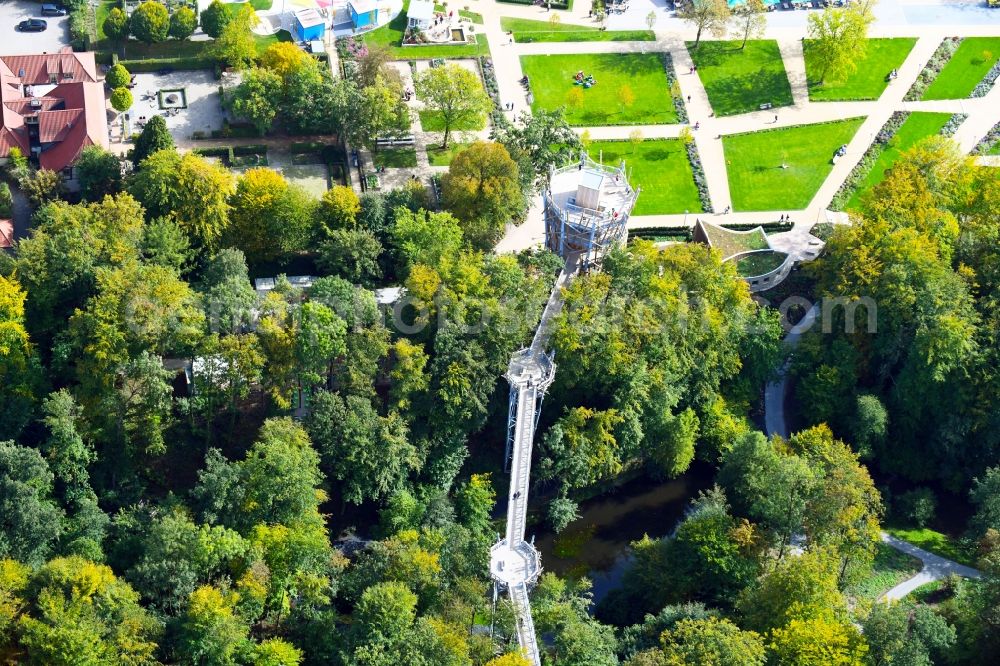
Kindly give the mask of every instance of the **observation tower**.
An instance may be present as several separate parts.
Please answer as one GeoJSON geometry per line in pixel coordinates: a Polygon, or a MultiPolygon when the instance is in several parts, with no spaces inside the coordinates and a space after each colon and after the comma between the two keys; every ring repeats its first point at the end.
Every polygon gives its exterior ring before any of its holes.
{"type": "Polygon", "coordinates": [[[627,237],[626,224],[639,192],[628,184],[624,161],[614,167],[601,164],[582,154],[578,163],[550,171],[549,185],[543,193],[546,239],[546,247],[565,259],[574,254],[579,256],[579,268],[585,270],[598,267],[602,258],[612,247],[625,242],[627,237]]]}

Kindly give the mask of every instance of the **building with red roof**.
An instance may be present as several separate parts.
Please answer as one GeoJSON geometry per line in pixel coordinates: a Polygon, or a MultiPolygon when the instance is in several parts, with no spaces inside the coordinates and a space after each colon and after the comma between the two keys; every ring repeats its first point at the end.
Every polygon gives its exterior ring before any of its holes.
{"type": "Polygon", "coordinates": [[[94,52],[75,53],[67,46],[59,53],[26,55],[0,56],[0,159],[8,158],[11,148],[17,147],[40,167],[62,172],[71,165],[83,148],[90,145],[109,146],[106,104],[103,83],[98,81],[94,52]]]}

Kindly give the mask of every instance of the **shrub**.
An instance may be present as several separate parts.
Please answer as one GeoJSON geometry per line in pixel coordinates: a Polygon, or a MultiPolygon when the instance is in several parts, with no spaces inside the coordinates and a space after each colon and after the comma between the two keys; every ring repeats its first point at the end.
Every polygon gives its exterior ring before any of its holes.
{"type": "Polygon", "coordinates": [[[135,9],[130,18],[129,27],[131,34],[144,43],[150,44],[165,41],[168,36],[170,25],[170,19],[168,11],[164,5],[152,0],[147,0],[135,9]]]}
{"type": "Polygon", "coordinates": [[[96,39],[96,14],[94,9],[88,2],[72,7],[69,16],[68,25],[72,47],[76,50],[89,50],[96,39]]]}
{"type": "Polygon", "coordinates": [[[909,524],[922,528],[926,526],[935,516],[937,502],[933,491],[925,487],[920,487],[902,494],[897,501],[897,510],[899,517],[909,524]]]}
{"type": "Polygon", "coordinates": [[[113,90],[124,87],[130,83],[131,79],[131,75],[127,68],[119,63],[110,68],[107,73],[105,79],[106,84],[113,90]]]}
{"type": "Polygon", "coordinates": [[[170,37],[179,40],[183,40],[189,38],[194,32],[197,25],[197,16],[194,11],[190,7],[184,6],[177,9],[170,17],[169,28],[168,33],[170,37]]]}
{"type": "Polygon", "coordinates": [[[9,186],[6,182],[0,181],[0,218],[8,218],[12,217],[12,209],[13,205],[12,196],[9,186]]]}
{"type": "Polygon", "coordinates": [[[114,41],[122,41],[126,39],[129,33],[128,18],[124,11],[118,7],[114,7],[109,12],[102,26],[104,34],[110,39],[114,41]]]}
{"type": "Polygon", "coordinates": [[[110,99],[111,105],[116,111],[123,112],[128,110],[133,105],[133,98],[132,94],[127,88],[119,87],[112,91],[110,99]]]}

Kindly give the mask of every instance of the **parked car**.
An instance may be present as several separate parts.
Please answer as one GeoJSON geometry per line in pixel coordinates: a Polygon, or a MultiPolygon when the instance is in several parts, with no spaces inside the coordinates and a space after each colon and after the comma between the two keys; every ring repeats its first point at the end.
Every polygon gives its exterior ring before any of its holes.
{"type": "Polygon", "coordinates": [[[41,15],[46,16],[64,16],[68,13],[66,9],[61,6],[54,4],[42,4],[41,9],[41,15]]]}
{"type": "Polygon", "coordinates": [[[47,30],[47,21],[40,19],[29,19],[19,22],[16,27],[18,31],[27,32],[41,32],[47,30]]]}

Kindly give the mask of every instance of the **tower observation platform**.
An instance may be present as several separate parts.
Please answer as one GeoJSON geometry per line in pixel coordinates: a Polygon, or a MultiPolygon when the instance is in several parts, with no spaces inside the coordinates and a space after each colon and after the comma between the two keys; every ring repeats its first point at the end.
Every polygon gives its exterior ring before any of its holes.
{"type": "Polygon", "coordinates": [[[533,543],[525,540],[533,440],[545,392],[554,380],[556,368],[552,353],[547,353],[551,322],[562,309],[564,287],[578,271],[598,268],[605,253],[626,239],[625,224],[638,194],[627,182],[623,163],[616,168],[605,167],[581,155],[580,164],[552,171],[549,186],[543,194],[546,220],[546,246],[561,256],[566,262],[553,287],[530,346],[514,353],[505,376],[510,386],[507,442],[505,459],[510,465],[506,532],[492,547],[490,553],[490,573],[496,588],[507,590],[517,617],[517,633],[519,645],[534,666],[541,666],[540,653],[530,607],[529,592],[542,572],[540,556],[533,543]]]}
{"type": "Polygon", "coordinates": [[[582,269],[589,270],[598,266],[600,260],[610,249],[626,240],[626,224],[639,192],[628,184],[624,161],[614,167],[595,162],[582,154],[579,162],[550,172],[549,183],[543,194],[547,248],[565,258],[571,253],[579,254],[582,269]]]}

